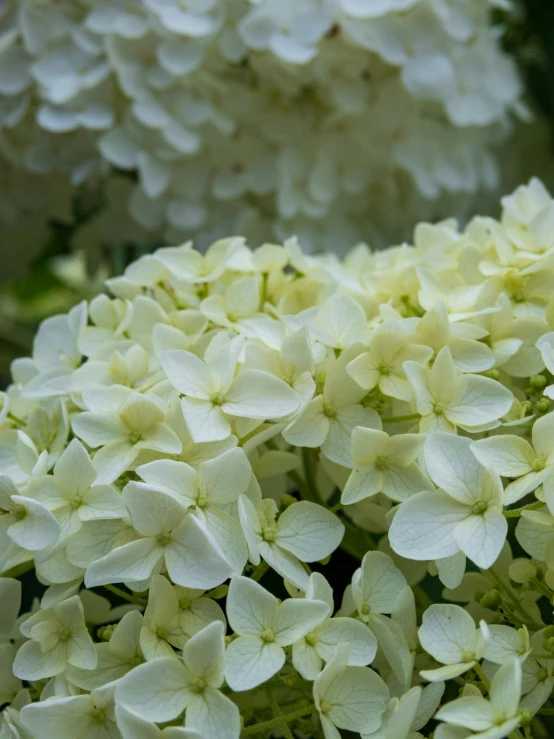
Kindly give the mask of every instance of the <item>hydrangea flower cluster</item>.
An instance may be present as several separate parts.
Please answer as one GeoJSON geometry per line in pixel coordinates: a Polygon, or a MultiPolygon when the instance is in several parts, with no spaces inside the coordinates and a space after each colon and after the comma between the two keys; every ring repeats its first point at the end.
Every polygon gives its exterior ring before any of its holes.
{"type": "Polygon", "coordinates": [[[521,83],[513,59],[502,50],[492,12],[511,8],[508,0],[242,0],[60,0],[54,4],[40,0],[5,0],[0,6],[0,152],[3,183],[0,217],[15,226],[13,236],[26,243],[34,212],[63,221],[71,220],[70,197],[82,185],[80,212],[96,212],[77,238],[78,245],[149,243],[163,234],[167,244],[202,235],[206,243],[228,233],[244,233],[255,240],[282,239],[294,232],[319,244],[352,245],[359,237],[372,238],[385,226],[391,239],[400,209],[406,216],[401,226],[438,213],[436,199],[451,192],[469,196],[496,184],[498,174],[493,148],[510,133],[514,118],[525,114],[521,83]]]}
{"type": "Polygon", "coordinates": [[[13,362],[13,383],[0,399],[0,682],[2,739],[238,739],[246,736],[337,739],[343,730],[365,739],[492,739],[534,737],[553,710],[554,664],[554,411],[554,201],[537,179],[503,199],[502,220],[478,217],[461,232],[453,220],[417,226],[414,243],[376,253],[360,246],[344,258],[303,255],[295,239],[250,250],[240,236],[218,240],[202,255],[188,243],[144,256],[106,284],[110,292],[43,322],[36,335],[32,357],[13,362]],[[44,595],[20,615],[21,573],[34,569],[44,595]],[[358,561],[351,574],[339,574],[335,593],[327,578],[340,547],[358,561]],[[431,602],[428,595],[441,583],[445,590],[431,602]]]}

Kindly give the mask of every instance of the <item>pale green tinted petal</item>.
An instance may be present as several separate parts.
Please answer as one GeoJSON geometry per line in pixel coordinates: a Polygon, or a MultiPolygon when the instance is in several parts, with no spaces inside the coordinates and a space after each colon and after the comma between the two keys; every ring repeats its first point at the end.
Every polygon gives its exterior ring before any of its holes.
{"type": "Polygon", "coordinates": [[[314,600],[286,599],[279,606],[275,615],[272,628],[275,635],[276,643],[283,647],[288,646],[310,632],[329,615],[329,607],[326,602],[314,600]]]}
{"type": "Polygon", "coordinates": [[[229,686],[236,691],[245,691],[263,683],[279,671],[285,662],[285,651],[274,642],[266,643],[261,638],[253,636],[241,636],[231,642],[226,651],[226,659],[225,678],[229,686]]]}
{"type": "Polygon", "coordinates": [[[497,437],[491,437],[474,442],[471,446],[472,451],[480,462],[485,466],[495,470],[502,476],[511,477],[518,477],[532,471],[532,465],[536,455],[530,443],[520,437],[509,435],[502,435],[497,437]]]}
{"type": "Polygon", "coordinates": [[[277,544],[291,553],[303,562],[311,562],[323,559],[333,552],[339,545],[344,534],[344,526],[335,515],[319,505],[304,500],[288,507],[279,518],[276,539],[277,544]]]}
{"type": "Polygon", "coordinates": [[[499,556],[507,536],[508,529],[507,520],[500,512],[489,509],[482,515],[472,515],[458,523],[454,529],[454,537],[460,548],[470,560],[483,569],[487,569],[495,563],[499,556]]]}
{"type": "Polygon", "coordinates": [[[390,543],[393,550],[407,559],[426,560],[448,557],[458,552],[460,547],[453,535],[455,525],[467,517],[468,509],[442,492],[422,492],[411,497],[401,505],[393,520],[389,533],[390,543]]]}
{"type": "Polygon", "coordinates": [[[245,577],[236,577],[231,580],[226,607],[228,621],[232,629],[242,636],[259,636],[261,632],[272,627],[278,605],[277,599],[259,584],[245,577]]]}
{"type": "Polygon", "coordinates": [[[331,704],[331,709],[326,715],[337,727],[351,731],[368,733],[377,729],[380,725],[382,716],[389,698],[389,691],[385,684],[375,672],[366,667],[346,667],[327,688],[321,698],[331,704]]]}
{"type": "Polygon", "coordinates": [[[149,578],[161,562],[164,550],[158,546],[155,539],[151,538],[136,541],[117,548],[104,557],[95,561],[88,567],[85,577],[85,586],[94,587],[98,585],[128,581],[143,581],[149,578]]]}
{"type": "Polygon", "coordinates": [[[441,720],[476,731],[482,731],[487,729],[495,724],[496,718],[494,710],[490,702],[482,697],[476,697],[471,696],[460,698],[449,703],[440,708],[435,717],[441,720]]]}
{"type": "Polygon", "coordinates": [[[202,694],[193,696],[187,708],[186,717],[186,725],[203,737],[212,737],[216,739],[237,739],[241,730],[240,714],[237,705],[217,690],[213,688],[207,688],[202,694]]]}
{"type": "Polygon", "coordinates": [[[215,587],[225,581],[232,573],[232,568],[225,558],[215,547],[196,519],[192,515],[188,515],[172,533],[171,541],[165,548],[164,553],[165,561],[169,575],[174,583],[187,587],[205,589],[215,587]]]}
{"type": "Polygon", "coordinates": [[[258,370],[243,370],[233,381],[226,395],[226,401],[222,407],[225,413],[234,416],[258,419],[268,419],[284,417],[295,411],[299,405],[299,396],[282,380],[268,373],[258,370]]]}
{"type": "Polygon", "coordinates": [[[372,663],[377,650],[377,641],[372,631],[364,624],[352,618],[343,617],[329,619],[320,625],[317,630],[317,652],[326,662],[333,658],[338,644],[347,642],[350,646],[349,665],[363,666],[372,663]]]}
{"type": "Polygon", "coordinates": [[[473,652],[475,648],[476,636],[476,627],[472,617],[461,607],[448,604],[433,604],[424,612],[422,624],[418,632],[420,641],[424,649],[438,661],[444,664],[454,664],[464,661],[463,656],[464,652],[473,652]]]}
{"type": "Polygon", "coordinates": [[[180,659],[176,657],[166,657],[148,662],[131,671],[117,684],[116,693],[116,702],[124,706],[148,721],[164,722],[172,720],[181,714],[191,696],[188,687],[191,681],[191,677],[180,659]]]}

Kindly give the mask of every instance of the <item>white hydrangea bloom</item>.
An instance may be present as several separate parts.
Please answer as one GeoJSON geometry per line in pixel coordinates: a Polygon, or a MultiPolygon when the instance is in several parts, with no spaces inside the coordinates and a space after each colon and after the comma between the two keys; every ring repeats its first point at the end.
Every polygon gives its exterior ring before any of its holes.
{"type": "Polygon", "coordinates": [[[498,669],[491,683],[489,700],[477,695],[466,695],[442,707],[437,714],[437,718],[449,724],[466,728],[476,732],[471,735],[488,739],[495,737],[500,738],[507,735],[520,725],[519,706],[521,695],[521,668],[519,660],[514,660],[498,669]]]}
{"type": "Polygon", "coordinates": [[[482,621],[481,629],[476,628],[472,617],[461,607],[454,605],[444,605],[432,604],[425,613],[422,624],[418,633],[421,644],[426,651],[445,667],[420,672],[423,678],[430,681],[442,681],[456,677],[471,669],[483,656],[489,636],[487,625],[482,621]]]}
{"type": "Polygon", "coordinates": [[[182,658],[166,657],[155,659],[137,668],[120,681],[117,688],[117,701],[143,718],[150,721],[164,722],[173,720],[185,710],[187,727],[199,732],[202,736],[213,735],[224,737],[237,737],[239,729],[239,714],[237,706],[219,690],[223,683],[225,653],[224,628],[220,622],[214,622],[192,637],[183,648],[182,658]]]}
{"type": "Polygon", "coordinates": [[[246,690],[266,681],[282,667],[285,661],[284,648],[302,639],[324,620],[329,613],[329,604],[324,601],[309,599],[288,599],[279,604],[278,600],[261,586],[247,578],[242,577],[231,580],[227,605],[227,615],[231,627],[238,636],[230,644],[226,653],[225,677],[229,685],[236,691],[246,690]]]}
{"type": "Polygon", "coordinates": [[[483,468],[474,456],[469,439],[442,433],[430,435],[425,444],[425,453],[428,470],[432,480],[441,487],[436,491],[421,492],[404,502],[396,514],[390,530],[391,545],[398,554],[415,559],[443,559],[454,555],[461,551],[479,566],[488,568],[496,561],[504,544],[508,529],[506,520],[502,513],[503,501],[503,487],[497,472],[483,468]]]}
{"type": "MultiPolygon", "coordinates": [[[[108,283],[109,294],[48,320],[39,331],[31,357],[15,361],[0,413],[0,685],[1,739],[39,739],[52,736],[109,739],[234,739],[281,734],[336,739],[346,730],[373,739],[458,739],[532,736],[537,712],[546,721],[554,683],[554,630],[548,625],[554,590],[554,513],[548,359],[540,340],[554,328],[551,216],[554,204],[535,180],[506,200],[501,221],[477,217],[461,233],[453,221],[417,226],[414,244],[375,253],[360,245],[347,258],[304,256],[295,240],[249,249],[242,238],[219,239],[203,257],[188,244],[145,255],[108,283]],[[41,597],[29,603],[34,576],[41,597]],[[437,576],[445,588],[438,605],[437,576]]],[[[94,24],[114,22],[111,45],[145,43],[135,65],[124,68],[129,91],[147,77],[152,96],[168,81],[148,50],[150,12],[137,2],[97,6],[94,24]]],[[[55,48],[55,26],[35,0],[25,0],[26,32],[37,50],[55,48]]],[[[222,23],[215,0],[191,0],[186,9],[168,2],[162,7],[199,29],[222,23]]],[[[385,31],[387,15],[360,3],[342,3],[340,13],[371,25],[389,54],[396,29],[385,31]]],[[[74,36],[89,57],[50,93],[88,84],[97,60],[90,36],[74,36]]],[[[139,115],[154,117],[155,109],[145,99],[139,115]]],[[[432,69],[422,62],[420,86],[432,69]]],[[[242,40],[238,30],[226,53],[242,40]]],[[[181,42],[202,43],[201,34],[181,42]]]]}

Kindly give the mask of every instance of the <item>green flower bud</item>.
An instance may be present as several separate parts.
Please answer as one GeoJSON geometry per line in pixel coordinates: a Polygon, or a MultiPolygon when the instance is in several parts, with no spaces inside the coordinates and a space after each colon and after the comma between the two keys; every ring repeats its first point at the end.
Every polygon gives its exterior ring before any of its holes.
{"type": "Polygon", "coordinates": [[[546,398],[542,398],[541,400],[537,401],[536,406],[537,413],[538,412],[544,414],[548,412],[550,408],[550,400],[546,398]]]}
{"type": "Polygon", "coordinates": [[[547,378],[543,375],[534,375],[529,378],[530,387],[536,390],[541,390],[545,387],[547,383],[547,378]]]}
{"type": "Polygon", "coordinates": [[[487,608],[493,610],[497,610],[500,606],[502,602],[501,596],[498,590],[492,589],[483,594],[478,602],[483,608],[487,608]]]}
{"type": "Polygon", "coordinates": [[[524,416],[531,415],[532,415],[533,411],[533,406],[531,402],[527,400],[528,401],[523,401],[521,404],[522,411],[524,416]]]}
{"type": "Polygon", "coordinates": [[[97,632],[98,637],[103,641],[108,642],[111,638],[116,627],[116,624],[109,624],[99,628],[97,632]]]}

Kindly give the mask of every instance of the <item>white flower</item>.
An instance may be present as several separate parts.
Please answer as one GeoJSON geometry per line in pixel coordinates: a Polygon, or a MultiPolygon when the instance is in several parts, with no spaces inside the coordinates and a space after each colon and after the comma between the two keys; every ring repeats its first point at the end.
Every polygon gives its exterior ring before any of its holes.
{"type": "Polygon", "coordinates": [[[348,644],[342,644],[333,660],[329,662],[315,680],[313,686],[314,700],[319,713],[326,739],[338,739],[340,735],[337,728],[364,734],[372,732],[379,727],[390,694],[388,688],[379,676],[371,668],[356,666],[348,666],[348,644]]]}
{"type": "Polygon", "coordinates": [[[514,660],[499,668],[491,683],[489,700],[475,695],[466,695],[443,706],[436,715],[438,719],[454,726],[463,727],[477,732],[471,735],[485,739],[499,739],[506,736],[520,725],[520,719],[518,714],[521,695],[521,668],[519,660],[514,660]]]}
{"type": "Polygon", "coordinates": [[[439,559],[449,557],[461,551],[480,567],[487,568],[493,565],[500,553],[508,531],[507,522],[503,515],[503,488],[498,474],[481,466],[471,451],[469,439],[448,434],[438,433],[430,436],[425,443],[425,456],[430,477],[441,488],[437,491],[421,492],[411,497],[401,505],[393,520],[389,534],[391,546],[399,554],[410,559],[422,560],[439,559]]]}
{"type": "Polygon", "coordinates": [[[250,562],[257,566],[262,558],[275,570],[295,586],[303,590],[307,588],[309,577],[299,562],[314,562],[325,558],[340,545],[344,532],[344,526],[335,515],[314,503],[303,501],[291,505],[277,518],[277,506],[272,499],[264,499],[256,506],[244,495],[239,497],[239,515],[248,546],[250,562]]]}
{"type": "Polygon", "coordinates": [[[194,506],[194,514],[202,526],[211,536],[222,553],[232,566],[235,574],[240,574],[247,560],[248,555],[246,543],[239,520],[229,512],[229,508],[249,486],[252,475],[252,470],[243,449],[236,448],[225,452],[213,459],[205,461],[199,464],[197,471],[183,462],[162,460],[137,467],[137,472],[146,483],[175,497],[185,506],[194,506]]]}
{"type": "Polygon", "coordinates": [[[293,664],[297,671],[307,680],[314,680],[321,671],[324,662],[329,662],[336,654],[340,644],[347,643],[349,646],[348,665],[366,665],[372,662],[377,650],[377,643],[373,634],[368,627],[352,618],[339,616],[331,618],[333,607],[333,594],[331,588],[323,576],[318,573],[312,573],[306,595],[307,599],[322,601],[328,603],[330,610],[330,615],[301,639],[293,643],[292,654],[293,664]]]}
{"type": "Polygon", "coordinates": [[[476,628],[472,617],[460,606],[445,604],[432,604],[424,613],[422,624],[418,632],[419,639],[422,646],[428,653],[445,666],[437,669],[420,671],[421,676],[425,679],[433,682],[442,681],[456,677],[471,669],[477,661],[481,660],[485,652],[488,638],[488,629],[483,621],[480,630],[476,628]]]}
{"type": "Polygon", "coordinates": [[[417,343],[417,338],[406,333],[398,323],[386,322],[378,327],[371,336],[367,352],[363,352],[347,366],[347,371],[354,380],[367,391],[377,387],[386,395],[403,400],[411,400],[412,392],[403,367],[404,361],[414,361],[424,366],[434,353],[431,348],[417,343]]]}
{"type": "Polygon", "coordinates": [[[389,556],[381,552],[370,551],[365,554],[360,567],[353,575],[351,589],[346,589],[340,613],[352,615],[357,613],[358,617],[374,632],[380,647],[400,683],[406,683],[412,670],[412,658],[407,640],[402,627],[392,618],[388,618],[383,614],[393,614],[400,607],[403,594],[408,586],[403,574],[394,564],[389,556]]]}
{"type": "Polygon", "coordinates": [[[25,680],[37,680],[62,673],[68,665],[89,669],[95,669],[97,662],[97,655],[85,624],[83,606],[78,596],[74,596],[58,605],[52,610],[41,610],[34,614],[21,625],[22,634],[29,639],[20,648],[16,656],[13,669],[17,676],[25,680]]]}
{"type": "Polygon", "coordinates": [[[322,393],[309,402],[299,415],[283,432],[283,436],[291,445],[305,447],[321,447],[322,452],[332,461],[347,467],[352,467],[350,452],[350,437],[354,428],[360,426],[381,429],[381,422],[376,412],[371,408],[365,407],[359,403],[367,393],[349,375],[346,368],[349,361],[349,354],[346,350],[331,367],[326,375],[322,393]]]}
{"type": "Polygon", "coordinates": [[[132,611],[124,615],[111,634],[108,642],[102,642],[94,644],[97,656],[96,667],[84,668],[70,665],[67,669],[66,675],[69,682],[84,690],[91,691],[118,680],[146,660],[139,641],[144,622],[143,616],[137,611],[132,611]]]}
{"type": "Polygon", "coordinates": [[[52,475],[38,477],[31,481],[27,488],[29,495],[53,513],[61,529],[61,538],[65,539],[78,531],[84,521],[103,519],[117,519],[126,516],[126,509],[119,492],[111,485],[95,485],[98,474],[82,444],[77,439],[73,439],[56,463],[52,475]]]}
{"type": "Polygon", "coordinates": [[[173,582],[188,587],[212,587],[220,584],[232,573],[228,563],[214,546],[195,518],[172,496],[139,483],[129,483],[122,494],[129,513],[130,519],[140,538],[115,548],[111,552],[96,560],[88,567],[85,578],[88,587],[103,584],[126,581],[139,583],[148,580],[165,566],[173,582]]]}
{"type": "Polygon", "coordinates": [[[474,374],[462,374],[455,366],[449,348],[445,346],[440,350],[431,369],[410,360],[404,364],[404,369],[413,389],[417,410],[422,417],[420,423],[420,431],[453,431],[459,426],[469,431],[498,420],[510,410],[513,402],[513,396],[509,390],[494,380],[474,374]]]}
{"type": "Polygon", "coordinates": [[[416,462],[424,441],[424,436],[415,434],[399,434],[391,437],[385,432],[371,429],[355,428],[352,434],[352,455],[354,466],[342,493],[341,502],[346,505],[352,504],[382,492],[393,500],[401,501],[413,494],[429,488],[431,484],[416,462]]]}
{"type": "Polygon", "coordinates": [[[161,657],[174,656],[174,651],[171,646],[182,648],[185,642],[185,636],[180,627],[179,614],[179,604],[177,596],[170,582],[161,575],[155,575],[152,579],[149,590],[148,605],[144,614],[144,621],[140,633],[140,646],[143,654],[148,661],[161,657]]]}
{"type": "Polygon", "coordinates": [[[532,428],[532,445],[526,440],[520,437],[507,434],[480,440],[472,444],[472,451],[481,463],[504,477],[517,478],[506,487],[504,500],[507,505],[514,503],[539,486],[547,481],[554,473],[554,416],[554,412],[536,420],[532,428]]]}
{"type": "Polygon", "coordinates": [[[123,739],[202,739],[202,735],[194,730],[181,727],[171,726],[160,729],[153,723],[142,718],[137,714],[122,705],[116,705],[116,716],[118,728],[121,732],[123,739]]]}
{"type": "Polygon", "coordinates": [[[263,371],[244,369],[235,376],[239,355],[242,349],[242,340],[238,337],[229,343],[214,341],[207,350],[203,361],[190,352],[176,350],[166,352],[161,359],[163,368],[174,387],[185,396],[181,401],[183,414],[193,440],[199,442],[223,440],[231,434],[230,420],[237,418],[257,419],[261,421],[288,415],[298,407],[299,399],[292,389],[281,380],[263,371]]]}
{"type": "Polygon", "coordinates": [[[96,483],[111,483],[120,476],[137,457],[141,449],[150,449],[171,454],[178,454],[181,450],[181,443],[175,433],[163,422],[165,416],[163,403],[157,396],[140,394],[119,386],[114,386],[101,390],[91,390],[84,393],[83,398],[88,410],[75,416],[72,423],[73,430],[87,445],[93,448],[101,447],[94,455],[93,464],[98,472],[96,483]]]}
{"type": "Polygon", "coordinates": [[[505,664],[512,661],[515,658],[519,659],[522,663],[525,662],[530,653],[530,642],[528,629],[524,626],[517,630],[505,625],[492,624],[488,626],[488,636],[485,649],[485,658],[497,664],[505,664]]]}
{"type": "Polygon", "coordinates": [[[295,64],[306,64],[317,54],[316,45],[331,25],[331,15],[320,5],[312,0],[299,5],[291,0],[267,0],[253,7],[240,22],[239,32],[245,44],[255,50],[270,50],[284,61],[295,64]]]}
{"type": "Polygon", "coordinates": [[[220,622],[214,622],[192,637],[183,648],[182,658],[166,657],[153,660],[135,669],[119,682],[116,691],[116,701],[148,721],[164,722],[174,720],[186,709],[185,722],[186,727],[195,730],[202,736],[218,736],[224,739],[238,739],[240,731],[239,711],[236,705],[219,690],[223,684],[225,653],[224,628],[220,622]]]}
{"type": "Polygon", "coordinates": [[[39,739],[48,739],[54,735],[63,739],[73,739],[77,736],[116,736],[117,728],[115,720],[113,700],[114,688],[113,684],[97,689],[86,695],[80,695],[73,697],[54,698],[26,706],[21,712],[21,725],[39,739]]]}
{"type": "Polygon", "coordinates": [[[303,638],[325,619],[329,612],[329,604],[320,600],[288,599],[281,603],[260,585],[245,577],[231,579],[227,601],[227,616],[231,627],[238,636],[229,644],[226,654],[225,679],[233,690],[244,691],[261,684],[278,672],[285,663],[285,655],[284,648],[303,638]]]}
{"type": "Polygon", "coordinates": [[[43,504],[27,496],[21,496],[17,488],[9,477],[2,475],[0,479],[0,507],[5,513],[0,516],[1,526],[8,536],[17,546],[27,550],[35,551],[43,549],[57,540],[60,534],[60,526],[54,517],[43,504]]]}

